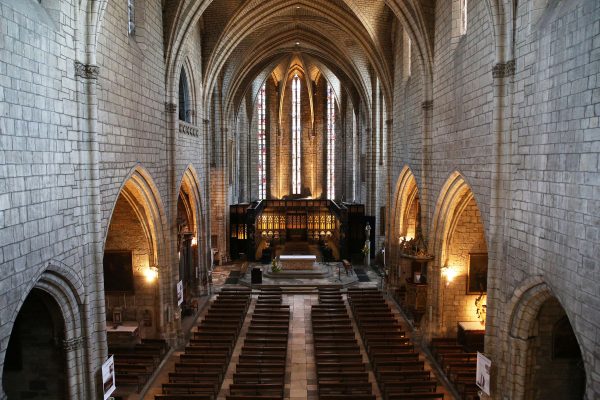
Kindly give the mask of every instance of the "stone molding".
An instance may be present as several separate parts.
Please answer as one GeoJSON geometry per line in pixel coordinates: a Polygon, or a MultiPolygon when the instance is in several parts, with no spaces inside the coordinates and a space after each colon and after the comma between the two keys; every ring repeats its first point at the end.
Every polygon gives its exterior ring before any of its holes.
{"type": "Polygon", "coordinates": [[[66,339],[62,341],[62,348],[66,351],[73,351],[78,349],[82,347],[83,346],[84,338],[80,336],[81,337],[77,337],[70,339],[66,339]]]}
{"type": "Polygon", "coordinates": [[[433,100],[422,101],[422,109],[425,110],[432,110],[433,108],[433,100]]]}
{"type": "Polygon", "coordinates": [[[98,78],[99,74],[99,66],[90,64],[84,64],[78,61],[75,61],[75,76],[80,77],[86,79],[92,79],[94,80],[98,78]]]}
{"type": "Polygon", "coordinates": [[[493,66],[492,71],[493,78],[505,78],[514,76],[516,71],[516,63],[514,59],[508,61],[505,63],[498,63],[493,66]]]}
{"type": "Polygon", "coordinates": [[[187,123],[183,121],[179,121],[179,133],[194,137],[198,137],[199,135],[199,129],[197,126],[187,123]]]}

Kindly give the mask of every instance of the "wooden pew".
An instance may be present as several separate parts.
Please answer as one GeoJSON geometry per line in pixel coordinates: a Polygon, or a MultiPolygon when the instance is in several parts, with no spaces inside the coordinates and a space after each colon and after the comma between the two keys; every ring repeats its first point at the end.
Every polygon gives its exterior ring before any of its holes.
{"type": "Polygon", "coordinates": [[[223,374],[219,372],[209,372],[198,371],[194,372],[187,372],[181,373],[173,372],[169,372],[168,379],[170,383],[198,382],[222,382],[223,374]]]}
{"type": "Polygon", "coordinates": [[[216,397],[220,388],[220,384],[213,382],[196,382],[192,383],[187,381],[186,383],[162,383],[162,390],[164,394],[211,394],[216,397]]]}

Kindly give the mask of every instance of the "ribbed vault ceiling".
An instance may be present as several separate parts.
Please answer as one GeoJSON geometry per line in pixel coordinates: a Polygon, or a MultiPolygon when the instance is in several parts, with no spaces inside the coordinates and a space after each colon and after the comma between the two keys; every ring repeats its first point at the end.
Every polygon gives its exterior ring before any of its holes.
{"type": "Polygon", "coordinates": [[[375,78],[389,84],[391,67],[386,60],[392,60],[387,55],[391,49],[392,15],[383,0],[297,0],[293,1],[279,0],[214,0],[202,14],[203,33],[202,44],[205,95],[211,97],[215,88],[221,92],[225,101],[226,112],[236,112],[246,96],[254,97],[260,83],[270,76],[279,84],[285,77],[292,58],[296,57],[302,60],[304,69],[312,82],[322,75],[337,88],[343,87],[354,104],[364,103],[368,108],[371,99],[372,83],[375,78]]]}

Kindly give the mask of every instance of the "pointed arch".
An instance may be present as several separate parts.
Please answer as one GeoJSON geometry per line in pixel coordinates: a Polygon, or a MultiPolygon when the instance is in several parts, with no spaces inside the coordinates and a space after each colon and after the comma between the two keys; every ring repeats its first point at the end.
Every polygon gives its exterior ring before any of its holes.
{"type": "MultiPolygon", "coordinates": [[[[534,349],[533,339],[535,339],[534,333],[542,307],[553,299],[564,311],[570,324],[574,327],[567,311],[562,305],[563,303],[549,284],[544,280],[543,276],[538,275],[530,277],[523,281],[515,291],[506,308],[509,312],[506,322],[506,329],[508,333],[508,350],[505,365],[509,370],[501,371],[505,374],[499,376],[496,385],[502,383],[503,392],[513,399],[520,399],[525,398],[529,378],[535,368],[532,356],[534,349]]],[[[574,331],[580,350],[582,349],[580,338],[575,329],[574,331]]],[[[584,373],[586,377],[589,369],[584,356],[584,373]]]]}
{"type": "Polygon", "coordinates": [[[194,220],[194,225],[193,229],[199,245],[200,254],[204,256],[207,250],[205,245],[207,241],[205,221],[203,214],[204,208],[202,202],[202,195],[199,176],[196,170],[192,164],[189,164],[185,170],[179,182],[179,189],[177,193],[181,193],[182,190],[189,195],[191,200],[193,220],[194,220]]]}
{"type": "Polygon", "coordinates": [[[435,256],[438,263],[442,263],[446,260],[449,241],[462,212],[472,199],[478,205],[471,187],[460,172],[454,171],[449,177],[443,187],[437,200],[432,221],[431,237],[433,238],[431,251],[435,256]]]}
{"type": "Polygon", "coordinates": [[[412,236],[409,232],[409,214],[418,200],[418,195],[419,191],[416,179],[412,171],[407,164],[402,169],[397,180],[392,204],[391,204],[390,227],[389,239],[390,243],[390,248],[392,260],[397,260],[399,252],[399,246],[400,238],[404,236],[410,236],[414,237],[415,233],[413,229],[417,227],[413,225],[412,236]]]}
{"type": "MultiPolygon", "coordinates": [[[[156,265],[165,265],[165,256],[162,251],[166,242],[166,238],[164,228],[167,225],[163,203],[160,197],[159,192],[151,176],[147,170],[137,164],[128,175],[121,187],[118,194],[115,199],[113,204],[109,221],[112,220],[112,216],[114,212],[118,199],[123,196],[131,206],[136,214],[141,224],[150,246],[151,264],[156,265]]],[[[104,246],[108,235],[108,228],[109,224],[107,224],[104,239],[104,246]]]]}
{"type": "MultiPolygon", "coordinates": [[[[172,319],[172,309],[176,301],[175,294],[172,288],[174,287],[172,270],[173,266],[170,256],[170,243],[167,237],[167,226],[164,206],[157,187],[149,172],[140,165],[136,165],[127,176],[119,191],[118,195],[114,201],[109,222],[107,223],[103,243],[103,252],[106,251],[110,227],[114,219],[114,214],[119,202],[125,202],[128,209],[136,217],[146,242],[136,244],[136,254],[133,262],[138,262],[138,267],[134,267],[133,276],[134,283],[152,270],[158,272],[158,291],[152,292],[153,307],[145,308],[153,315],[152,319],[153,323],[147,327],[151,335],[161,335],[166,336],[171,328],[167,323],[172,319]],[[162,310],[166,308],[166,313],[162,310]]],[[[119,242],[116,248],[125,250],[119,242]]],[[[149,288],[145,294],[151,293],[149,288]]]]}
{"type": "MultiPolygon", "coordinates": [[[[34,289],[44,292],[55,302],[63,322],[64,334],[61,345],[64,350],[66,365],[67,391],[68,399],[75,400],[94,397],[94,372],[88,368],[96,361],[90,359],[89,344],[90,340],[89,333],[84,323],[89,315],[83,282],[78,274],[71,268],[57,261],[50,261],[43,266],[37,279],[32,281],[22,293],[21,297],[12,313],[8,322],[13,329],[18,316],[25,302],[34,289]]],[[[6,348],[2,360],[3,365],[5,361],[6,348]]]]}
{"type": "Polygon", "coordinates": [[[481,266],[477,273],[471,274],[470,268],[472,261],[479,259],[482,264],[487,260],[488,245],[486,239],[485,228],[477,201],[471,187],[460,172],[453,171],[443,186],[437,201],[432,221],[430,249],[434,259],[427,277],[429,283],[428,304],[432,304],[431,331],[433,335],[453,336],[456,332],[457,321],[479,321],[485,324],[486,316],[478,313],[478,306],[475,301],[479,294],[484,304],[488,303],[486,286],[490,276],[487,272],[487,264],[481,266]],[[460,307],[452,306],[460,303],[460,307]]]}

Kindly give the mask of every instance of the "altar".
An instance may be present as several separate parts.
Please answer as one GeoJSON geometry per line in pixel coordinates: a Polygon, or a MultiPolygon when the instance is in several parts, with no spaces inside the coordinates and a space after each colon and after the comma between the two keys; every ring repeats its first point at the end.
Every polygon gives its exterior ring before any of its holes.
{"type": "Polygon", "coordinates": [[[316,255],[280,255],[279,260],[282,270],[313,270],[316,264],[316,255]]]}

